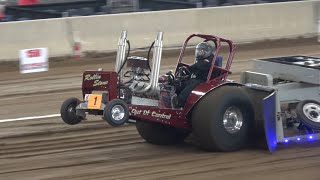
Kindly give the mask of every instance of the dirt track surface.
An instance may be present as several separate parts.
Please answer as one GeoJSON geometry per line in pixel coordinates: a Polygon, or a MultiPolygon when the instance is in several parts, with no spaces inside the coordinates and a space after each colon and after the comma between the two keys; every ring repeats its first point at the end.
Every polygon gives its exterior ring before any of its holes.
{"type": "MultiPolygon", "coordinates": [[[[315,142],[303,145],[282,146],[275,153],[271,154],[264,150],[250,149],[232,153],[211,153],[205,152],[188,143],[175,146],[158,146],[147,144],[138,134],[133,124],[117,128],[112,128],[96,116],[87,121],[75,126],[70,126],[63,124],[60,118],[53,118],[25,121],[0,123],[0,179],[33,179],[141,179],[228,179],[233,180],[262,179],[300,179],[305,178],[318,180],[320,176],[320,142],[315,142]]],[[[59,113],[60,104],[68,97],[81,97],[81,74],[83,70],[100,68],[109,69],[114,69],[114,53],[105,57],[99,57],[73,60],[67,59],[53,59],[50,63],[50,72],[22,75],[18,73],[16,63],[1,64],[0,93],[0,119],[15,118],[59,113]]],[[[314,55],[319,54],[320,47],[314,39],[296,41],[264,43],[243,46],[239,47],[232,66],[233,74],[230,78],[238,80],[241,71],[250,70],[252,66],[252,59],[276,56],[297,55],[295,54],[314,55]]],[[[164,52],[162,72],[173,69],[178,55],[177,51],[164,52]]],[[[193,59],[190,54],[186,59],[193,59]]]]}

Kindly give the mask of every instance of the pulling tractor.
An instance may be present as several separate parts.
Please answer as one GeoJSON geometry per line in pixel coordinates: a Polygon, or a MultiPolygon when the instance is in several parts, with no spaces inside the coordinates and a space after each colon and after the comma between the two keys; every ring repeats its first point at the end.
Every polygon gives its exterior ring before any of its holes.
{"type": "MultiPolygon", "coordinates": [[[[130,43],[127,39],[127,31],[122,31],[118,44],[115,71],[89,70],[83,73],[82,93],[84,99],[70,98],[65,100],[61,107],[61,116],[64,122],[71,125],[75,125],[86,119],[86,115],[99,115],[112,126],[120,126],[131,120],[135,120],[135,126],[141,137],[151,144],[166,145],[181,143],[191,133],[199,146],[203,149],[210,151],[234,151],[245,147],[253,142],[263,141],[267,148],[272,152],[275,148],[277,143],[281,143],[286,141],[283,131],[286,117],[281,116],[279,94],[279,88],[273,84],[274,79],[281,79],[281,77],[274,78],[266,72],[243,72],[240,83],[227,79],[233,59],[235,52],[235,46],[232,41],[212,35],[192,34],[184,42],[174,73],[171,71],[160,77],[160,67],[162,52],[163,33],[159,32],[149,49],[147,57],[130,56],[130,43]],[[184,62],[184,56],[188,43],[192,39],[213,43],[215,50],[211,67],[206,80],[193,89],[184,106],[180,107],[176,105],[177,94],[176,89],[180,82],[187,80],[193,76],[187,70],[188,64],[184,62]],[[220,50],[222,46],[228,49],[226,58],[222,59],[220,50]]],[[[308,101],[301,105],[303,110],[301,114],[306,116],[311,115],[308,122],[319,119],[319,97],[317,101],[308,101]],[[311,112],[303,111],[308,108],[311,112]]],[[[315,128],[314,123],[305,125],[308,129],[315,128]]],[[[314,91],[319,84],[307,86],[314,91]]],[[[301,100],[300,98],[290,104],[295,104],[301,100]]],[[[285,78],[283,82],[287,82],[285,78]]]]}

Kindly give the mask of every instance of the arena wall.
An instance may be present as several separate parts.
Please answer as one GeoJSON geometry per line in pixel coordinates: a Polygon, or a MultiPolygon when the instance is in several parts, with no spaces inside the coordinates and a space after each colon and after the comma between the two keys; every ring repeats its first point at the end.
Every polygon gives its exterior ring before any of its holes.
{"type": "Polygon", "coordinates": [[[64,18],[16,22],[0,23],[0,60],[10,60],[17,59],[19,50],[24,49],[43,47],[48,47],[50,56],[57,56],[68,55],[72,53],[72,45],[74,41],[81,41],[83,51],[114,51],[117,47],[118,40],[121,30],[127,30],[129,39],[133,48],[139,48],[148,47],[154,39],[157,31],[164,31],[164,47],[173,47],[180,46],[188,35],[194,33],[213,34],[228,38],[238,43],[259,41],[271,39],[275,39],[305,37],[316,36],[317,34],[319,8],[318,1],[301,1],[299,2],[292,2],[248,5],[238,6],[191,9],[132,13],[64,18]]]}

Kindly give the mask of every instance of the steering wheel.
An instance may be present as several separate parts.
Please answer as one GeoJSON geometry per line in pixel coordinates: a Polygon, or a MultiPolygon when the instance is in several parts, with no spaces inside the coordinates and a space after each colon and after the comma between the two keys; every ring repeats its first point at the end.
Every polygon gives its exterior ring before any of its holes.
{"type": "Polygon", "coordinates": [[[181,80],[187,80],[191,78],[191,73],[187,67],[186,66],[182,66],[180,67],[179,67],[176,74],[176,78],[180,79],[181,80]]]}

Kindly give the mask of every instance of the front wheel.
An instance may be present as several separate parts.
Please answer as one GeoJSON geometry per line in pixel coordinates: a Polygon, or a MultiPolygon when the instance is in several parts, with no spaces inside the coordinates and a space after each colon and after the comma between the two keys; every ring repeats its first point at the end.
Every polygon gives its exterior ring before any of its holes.
{"type": "Polygon", "coordinates": [[[192,124],[194,136],[201,148],[210,151],[225,151],[225,152],[238,150],[247,145],[252,127],[254,115],[253,114],[253,109],[249,98],[241,87],[227,86],[223,86],[212,91],[199,101],[192,113],[192,124]]]}
{"type": "Polygon", "coordinates": [[[61,117],[63,121],[67,124],[71,125],[75,125],[81,122],[82,118],[76,115],[76,108],[77,106],[80,102],[80,100],[76,98],[70,98],[66,100],[65,100],[62,105],[60,111],[61,117]]]}
{"type": "Polygon", "coordinates": [[[128,106],[123,100],[119,99],[115,99],[111,101],[106,105],[106,106],[103,113],[103,119],[107,121],[111,126],[116,127],[125,124],[129,119],[129,110],[128,106]]]}

